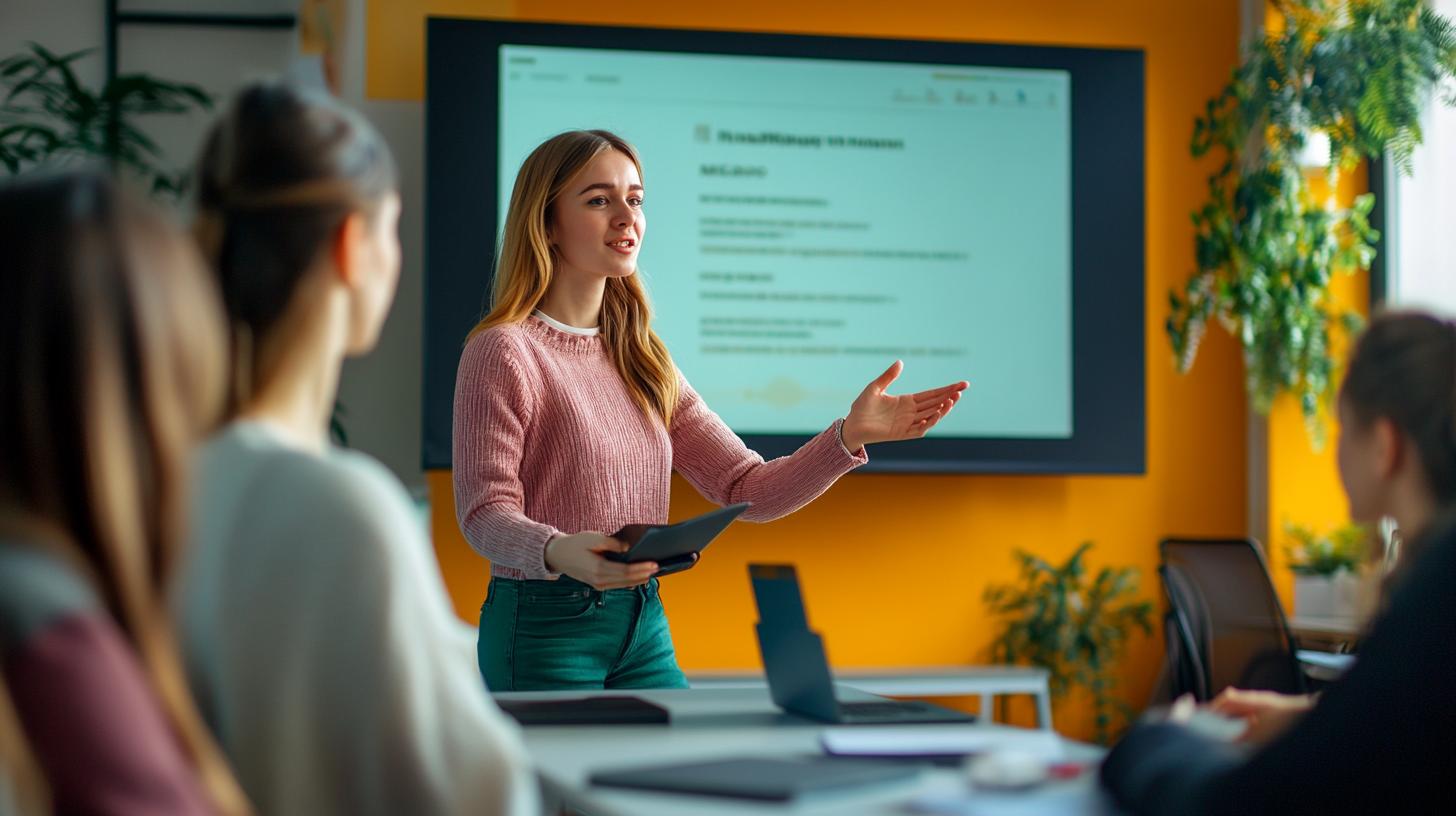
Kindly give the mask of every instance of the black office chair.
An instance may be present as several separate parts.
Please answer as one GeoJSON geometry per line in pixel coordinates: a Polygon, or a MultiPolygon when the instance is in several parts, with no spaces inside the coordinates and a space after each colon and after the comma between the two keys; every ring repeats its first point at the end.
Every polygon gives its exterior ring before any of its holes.
{"type": "Polygon", "coordinates": [[[1170,607],[1164,621],[1170,661],[1166,671],[1175,695],[1190,691],[1200,701],[1208,701],[1228,686],[1292,693],[1306,693],[1307,683],[1297,657],[1296,647],[1262,554],[1255,543],[1246,539],[1166,539],[1159,544],[1162,561],[1159,571],[1170,607]]]}

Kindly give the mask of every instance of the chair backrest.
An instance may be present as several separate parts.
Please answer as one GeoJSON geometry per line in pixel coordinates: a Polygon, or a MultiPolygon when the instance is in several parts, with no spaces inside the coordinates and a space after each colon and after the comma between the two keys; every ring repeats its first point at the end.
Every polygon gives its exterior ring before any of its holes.
{"type": "Polygon", "coordinates": [[[1181,580],[1178,573],[1171,571],[1166,566],[1160,566],[1158,572],[1170,601],[1163,618],[1166,655],[1165,666],[1150,705],[1166,705],[1185,693],[1191,693],[1199,700],[1209,700],[1208,678],[1201,647],[1202,639],[1198,633],[1202,631],[1201,626],[1197,631],[1186,613],[1188,590],[1173,583],[1181,580]],[[1179,597],[1179,603],[1173,603],[1173,597],[1179,597]]]}
{"type": "Polygon", "coordinates": [[[1168,632],[1175,637],[1180,660],[1177,675],[1193,679],[1191,690],[1199,700],[1208,700],[1229,686],[1302,694],[1307,688],[1296,655],[1296,647],[1260,549],[1248,539],[1166,539],[1160,543],[1162,562],[1160,572],[1169,601],[1168,632]]]}

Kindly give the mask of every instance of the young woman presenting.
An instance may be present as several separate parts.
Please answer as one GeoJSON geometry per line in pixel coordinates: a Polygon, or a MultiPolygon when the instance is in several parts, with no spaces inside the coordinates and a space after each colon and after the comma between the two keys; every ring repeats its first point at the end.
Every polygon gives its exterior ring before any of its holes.
{"type": "Polygon", "coordinates": [[[838,477],[867,461],[865,444],[921,437],[950,411],[967,384],[960,382],[906,396],[885,393],[902,369],[898,361],[865,388],[846,415],[791,455],[766,462],[741,442],[684,379],[650,325],[650,308],[636,268],[646,228],[640,161],[630,144],[606,131],[572,131],[554,137],[536,148],[523,164],[513,191],[495,277],[493,308],[471,334],[459,366],[454,413],[454,479],[459,522],[471,546],[492,561],[492,579],[481,617],[478,652],[481,671],[492,690],[684,687],[651,563],[621,564],[603,558],[628,546],[609,534],[628,524],[666,522],[673,469],[715,503],[753,502],[744,519],[765,522],[789,514],[823,493],[838,477]]]}

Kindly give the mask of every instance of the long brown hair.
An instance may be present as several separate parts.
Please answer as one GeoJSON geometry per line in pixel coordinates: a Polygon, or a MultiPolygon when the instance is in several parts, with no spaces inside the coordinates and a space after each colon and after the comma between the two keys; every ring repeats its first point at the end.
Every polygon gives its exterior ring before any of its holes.
{"type": "MultiPolygon", "coordinates": [[[[619,136],[605,130],[579,130],[562,133],[542,143],[528,156],[517,175],[503,232],[494,278],[491,311],[472,329],[470,336],[493,326],[518,323],[526,319],[544,298],[554,278],[559,258],[549,238],[552,205],[571,181],[596,156],[607,150],[618,150],[632,161],[641,177],[641,164],[635,149],[619,136]]],[[[648,417],[655,415],[668,427],[678,398],[678,377],[666,346],[651,328],[651,308],[638,273],[622,278],[607,279],[600,318],[600,333],[616,368],[626,384],[630,397],[648,417]]]]}
{"type": "Polygon", "coordinates": [[[0,242],[7,267],[0,279],[0,521],[22,541],[53,550],[89,580],[134,649],[166,716],[219,812],[247,813],[248,805],[190,697],[163,596],[184,541],[185,470],[191,447],[213,426],[220,404],[224,354],[223,327],[216,295],[192,243],[153,209],[121,193],[100,174],[76,173],[19,182],[0,189],[0,242]]]}
{"type": "Polygon", "coordinates": [[[243,88],[208,134],[195,171],[197,213],[194,231],[217,276],[232,330],[232,372],[228,402],[230,415],[273,374],[254,365],[252,346],[276,327],[305,275],[325,252],[345,218],[355,212],[374,213],[385,196],[397,189],[395,164],[384,140],[366,120],[332,99],[277,82],[259,82],[243,88]]]}

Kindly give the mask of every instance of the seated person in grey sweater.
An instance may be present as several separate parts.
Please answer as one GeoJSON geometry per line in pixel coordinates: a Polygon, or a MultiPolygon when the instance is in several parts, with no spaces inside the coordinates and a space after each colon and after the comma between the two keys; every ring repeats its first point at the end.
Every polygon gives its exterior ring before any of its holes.
{"type": "Polygon", "coordinates": [[[1277,699],[1243,707],[1262,746],[1250,753],[1246,746],[1209,742],[1175,722],[1148,723],[1135,728],[1109,756],[1102,770],[1102,781],[1122,806],[1136,814],[1256,814],[1456,812],[1456,790],[1449,775],[1456,761],[1456,577],[1456,325],[1420,314],[1390,314],[1377,318],[1357,343],[1338,402],[1342,430],[1337,457],[1352,517],[1365,523],[1390,516],[1409,543],[1390,582],[1391,600],[1365,639],[1357,664],[1307,711],[1277,699]]]}
{"type": "Polygon", "coordinates": [[[280,85],[262,84],[245,88],[210,133],[196,171],[199,238],[217,273],[233,332],[232,421],[200,452],[191,542],[176,608],[189,674],[201,706],[259,811],[278,816],[324,814],[524,814],[538,810],[536,783],[517,729],[490,699],[475,667],[472,633],[453,615],[424,529],[400,482],[374,459],[329,445],[327,431],[342,361],[373,348],[389,308],[400,270],[394,167],[387,148],[372,126],[340,105],[280,85]]]}

